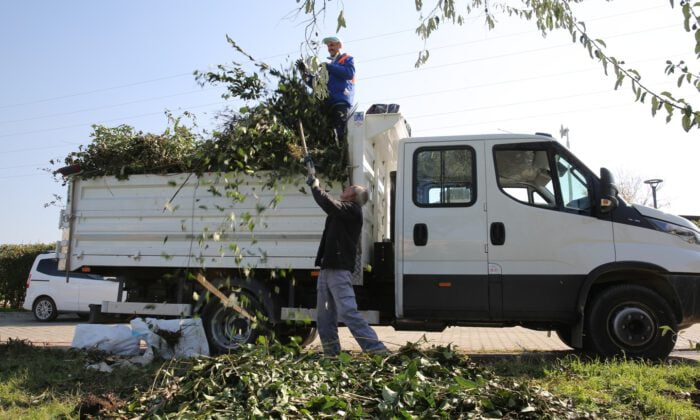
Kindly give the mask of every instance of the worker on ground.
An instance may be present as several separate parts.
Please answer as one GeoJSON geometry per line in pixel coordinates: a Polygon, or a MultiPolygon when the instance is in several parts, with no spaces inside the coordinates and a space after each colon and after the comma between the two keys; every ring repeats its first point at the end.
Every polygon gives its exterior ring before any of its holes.
{"type": "MultiPolygon", "coordinates": [[[[327,86],[329,96],[327,101],[331,118],[331,122],[336,136],[336,144],[338,139],[345,140],[347,120],[349,111],[352,106],[354,98],[355,76],[355,69],[353,57],[341,51],[343,45],[341,39],[336,36],[331,36],[323,39],[323,43],[327,46],[330,62],[324,63],[329,75],[327,86]]],[[[305,63],[301,60],[297,60],[297,66],[307,82],[311,77],[305,63]]]]}
{"type": "Polygon", "coordinates": [[[337,201],[320,188],[318,179],[311,175],[307,178],[307,183],[311,188],[314,199],[327,215],[324,229],[318,251],[315,265],[321,267],[317,285],[317,327],[325,356],[337,356],[341,349],[338,334],[338,321],[344,322],[364,352],[386,353],[387,349],[378,338],[376,333],[358,311],[352,281],[352,273],[355,267],[356,251],[362,229],[363,220],[362,207],[368,200],[369,196],[367,191],[364,187],[353,185],[346,188],[337,201]]]}

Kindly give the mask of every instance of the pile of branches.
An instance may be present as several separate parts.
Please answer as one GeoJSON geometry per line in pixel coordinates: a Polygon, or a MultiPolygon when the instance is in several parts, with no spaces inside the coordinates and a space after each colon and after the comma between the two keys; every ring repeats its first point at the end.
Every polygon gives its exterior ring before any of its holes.
{"type": "Polygon", "coordinates": [[[322,176],[330,181],[347,179],[347,144],[342,140],[336,144],[328,116],[329,110],[322,97],[313,93],[293,66],[276,70],[263,63],[254,60],[229,39],[232,46],[252,63],[253,70],[246,71],[243,65],[235,62],[230,65],[219,65],[215,71],[194,73],[200,85],[216,85],[225,87],[224,98],[245,104],[235,110],[227,109],[220,113],[221,128],[209,134],[196,134],[194,128],[181,123],[180,119],[169,116],[170,126],[163,134],[144,133],[126,125],[115,127],[94,126],[91,143],[68,155],[63,162],[67,165],[78,165],[82,171],[81,178],[90,178],[111,175],[124,179],[133,174],[158,174],[188,172],[200,174],[206,172],[234,172],[252,174],[261,171],[273,171],[275,178],[304,173],[302,142],[300,136],[300,123],[304,128],[308,146],[322,176]]]}
{"type": "Polygon", "coordinates": [[[500,378],[477,365],[467,357],[459,354],[450,345],[424,349],[410,343],[391,355],[350,355],[342,352],[338,358],[325,358],[317,353],[303,352],[298,346],[262,343],[216,358],[177,361],[163,367],[150,391],[137,395],[127,407],[114,415],[177,418],[183,417],[262,418],[302,417],[307,418],[456,418],[486,417],[507,418],[581,418],[588,415],[573,408],[571,402],[557,398],[545,391],[527,387],[500,378]]]}

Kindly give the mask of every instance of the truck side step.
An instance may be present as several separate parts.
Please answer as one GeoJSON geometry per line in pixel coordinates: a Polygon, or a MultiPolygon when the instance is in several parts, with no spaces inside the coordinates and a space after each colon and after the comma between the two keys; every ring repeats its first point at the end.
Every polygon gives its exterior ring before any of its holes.
{"type": "Polygon", "coordinates": [[[191,304],[173,304],[161,303],[139,302],[123,302],[103,301],[101,307],[101,313],[118,314],[149,315],[172,316],[179,316],[186,317],[191,315],[191,304]]]}
{"type": "MultiPolygon", "coordinates": [[[[316,317],[316,309],[284,307],[281,310],[281,320],[298,321],[315,321],[316,317]]],[[[375,325],[379,324],[379,311],[374,310],[360,311],[360,313],[369,324],[375,325]]]]}

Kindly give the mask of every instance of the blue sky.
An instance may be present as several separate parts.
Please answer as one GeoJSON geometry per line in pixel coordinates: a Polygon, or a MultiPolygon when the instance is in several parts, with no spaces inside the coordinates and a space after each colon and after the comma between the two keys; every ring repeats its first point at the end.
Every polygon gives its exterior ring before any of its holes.
{"type": "MultiPolygon", "coordinates": [[[[211,129],[215,112],[224,108],[219,89],[198,87],[190,73],[238,58],[224,40],[226,33],[257,57],[276,65],[298,57],[305,24],[294,16],[295,1],[207,1],[193,2],[156,0],[144,1],[0,2],[0,134],[0,186],[6,200],[0,208],[0,243],[52,242],[58,239],[58,207],[43,207],[55,194],[64,195],[64,188],[41,170],[53,158],[61,158],[89,140],[90,124],[129,124],[145,131],[161,131],[165,126],[164,110],[195,112],[202,127],[211,129]]],[[[355,56],[358,72],[357,100],[361,110],[376,102],[398,102],[417,136],[511,132],[558,132],[561,124],[569,128],[572,150],[593,169],[603,166],[641,178],[661,178],[666,181],[658,196],[669,212],[700,215],[695,169],[700,151],[698,131],[686,135],[675,121],[666,126],[662,118],[650,119],[648,106],[633,104],[628,86],[613,92],[613,78],[605,78],[597,65],[563,33],[543,39],[529,23],[502,17],[495,31],[489,31],[477,16],[461,27],[444,27],[428,42],[432,59],[419,71],[412,67],[422,43],[413,33],[417,20],[411,1],[402,3],[359,0],[345,3],[348,29],[341,31],[348,52],[355,56]]],[[[626,58],[629,65],[642,70],[647,84],[662,91],[674,84],[662,76],[665,58],[692,58],[692,36],[681,31],[681,11],[669,9],[667,1],[635,0],[591,1],[578,10],[593,33],[606,40],[613,54],[626,58]]],[[[337,10],[332,9],[319,35],[333,34],[337,10]]]]}

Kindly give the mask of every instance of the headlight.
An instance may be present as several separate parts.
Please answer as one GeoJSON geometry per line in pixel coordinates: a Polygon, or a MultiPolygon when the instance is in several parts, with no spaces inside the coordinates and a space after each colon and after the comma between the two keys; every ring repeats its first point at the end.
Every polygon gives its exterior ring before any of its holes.
{"type": "Polygon", "coordinates": [[[669,233],[675,235],[679,237],[685,241],[692,244],[696,244],[700,245],[700,232],[692,229],[657,219],[649,218],[648,220],[659,230],[663,232],[669,233]]]}

